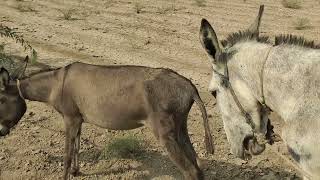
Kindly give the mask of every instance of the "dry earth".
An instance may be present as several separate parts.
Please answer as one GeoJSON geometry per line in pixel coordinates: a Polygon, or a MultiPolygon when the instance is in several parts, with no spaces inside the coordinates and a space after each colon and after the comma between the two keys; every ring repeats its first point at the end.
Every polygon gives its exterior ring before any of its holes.
{"type": "MultiPolygon", "coordinates": [[[[28,72],[49,67],[59,67],[77,61],[106,65],[125,64],[143,65],[155,67],[168,67],[191,79],[197,86],[206,105],[210,118],[210,124],[213,130],[216,149],[214,156],[205,154],[203,143],[203,128],[200,112],[197,108],[193,108],[189,117],[189,124],[190,134],[197,153],[208,162],[208,167],[205,171],[206,179],[301,179],[301,175],[286,161],[277,154],[284,153],[281,143],[273,146],[268,146],[263,155],[255,157],[247,162],[238,159],[229,153],[229,148],[215,101],[205,90],[210,79],[210,65],[205,52],[199,43],[198,34],[201,17],[207,18],[215,28],[219,37],[223,38],[229,33],[246,28],[253,20],[261,3],[266,5],[261,29],[263,34],[272,36],[282,33],[291,33],[304,36],[319,43],[320,37],[320,2],[315,0],[304,0],[301,9],[288,9],[283,7],[280,1],[270,0],[171,0],[30,0],[0,0],[0,23],[7,26],[17,28],[24,36],[38,51],[39,63],[29,66],[28,72]],[[311,27],[301,31],[295,30],[293,22],[302,17],[309,18],[311,27]]],[[[110,131],[86,124],[83,129],[81,144],[81,172],[84,174],[73,179],[182,179],[181,175],[168,158],[147,127],[129,131],[110,131]],[[147,150],[141,159],[114,159],[109,161],[97,159],[102,148],[112,139],[128,134],[142,138],[147,150]]],[[[51,108],[42,103],[28,102],[28,110],[24,117],[8,137],[0,139],[0,179],[61,179],[63,168],[64,128],[62,117],[51,108]]],[[[9,53],[23,56],[21,49],[11,49],[9,53]]],[[[281,120],[272,118],[278,132],[281,125],[281,120]]],[[[0,42],[4,41],[11,44],[2,37],[0,42]]]]}

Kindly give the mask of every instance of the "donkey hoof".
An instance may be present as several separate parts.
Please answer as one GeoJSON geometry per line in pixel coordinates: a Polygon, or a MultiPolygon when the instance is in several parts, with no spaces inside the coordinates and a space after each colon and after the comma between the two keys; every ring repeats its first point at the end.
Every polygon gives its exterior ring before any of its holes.
{"type": "Polygon", "coordinates": [[[72,175],[75,177],[80,175],[80,173],[79,168],[72,168],[70,174],[71,172],[71,176],[72,175]]]}
{"type": "Polygon", "coordinates": [[[199,168],[203,170],[207,170],[208,169],[208,165],[207,161],[203,160],[205,159],[196,158],[197,163],[199,168]]]}

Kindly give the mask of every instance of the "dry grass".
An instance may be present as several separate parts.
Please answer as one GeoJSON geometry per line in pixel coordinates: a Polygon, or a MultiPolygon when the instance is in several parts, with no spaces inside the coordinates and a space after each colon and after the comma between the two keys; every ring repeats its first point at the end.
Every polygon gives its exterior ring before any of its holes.
{"type": "Polygon", "coordinates": [[[300,9],[302,6],[302,1],[300,0],[282,0],[282,5],[287,8],[296,9],[300,9]]]}
{"type": "Polygon", "coordinates": [[[3,173],[2,173],[0,169],[0,180],[23,180],[28,179],[33,180],[37,180],[41,179],[41,178],[37,172],[31,173],[29,174],[25,173],[24,175],[24,173],[20,174],[13,174],[7,171],[3,173]]]}
{"type": "Polygon", "coordinates": [[[135,2],[135,10],[137,14],[139,14],[143,11],[142,10],[144,7],[142,4],[137,2],[136,4],[135,2]]]}
{"type": "Polygon", "coordinates": [[[175,4],[170,4],[172,5],[169,5],[165,7],[157,7],[157,9],[156,13],[161,14],[171,13],[177,10],[175,7],[175,4]]]}
{"type": "Polygon", "coordinates": [[[70,8],[72,9],[68,9],[62,10],[61,9],[59,10],[62,14],[62,18],[65,20],[74,20],[73,15],[74,17],[75,11],[75,9],[74,9],[70,8]]]}
{"type": "Polygon", "coordinates": [[[16,9],[20,11],[21,12],[35,12],[36,10],[32,7],[30,6],[32,5],[28,5],[23,3],[19,3],[18,5],[17,3],[16,9]]]}
{"type": "Polygon", "coordinates": [[[104,3],[106,9],[113,7],[116,3],[115,0],[109,0],[104,3]]]}
{"type": "Polygon", "coordinates": [[[311,27],[310,22],[311,21],[307,18],[299,18],[294,22],[294,26],[296,30],[302,30],[307,29],[311,27]]]}

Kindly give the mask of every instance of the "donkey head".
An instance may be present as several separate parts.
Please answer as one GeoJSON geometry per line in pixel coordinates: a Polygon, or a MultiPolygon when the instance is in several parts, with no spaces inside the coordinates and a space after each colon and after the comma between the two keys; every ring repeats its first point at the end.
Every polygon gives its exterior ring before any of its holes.
{"type": "MultiPolygon", "coordinates": [[[[9,134],[11,128],[15,126],[19,121],[22,117],[26,111],[26,105],[25,100],[21,97],[20,97],[16,82],[5,68],[2,67],[0,70],[0,136],[4,136],[8,134],[9,134]]],[[[23,74],[27,64],[28,56],[27,56],[24,63],[19,67],[17,68],[21,70],[20,73],[14,72],[14,77],[19,77],[23,74]]]]}
{"type": "MultiPolygon", "coordinates": [[[[234,47],[232,43],[225,43],[226,41],[222,43],[218,40],[216,33],[212,27],[206,19],[202,19],[200,30],[200,40],[202,45],[210,57],[213,70],[212,78],[209,85],[209,90],[217,99],[217,103],[220,109],[224,123],[224,128],[231,146],[231,152],[241,158],[248,158],[252,157],[249,153],[245,153],[247,148],[252,154],[259,154],[264,150],[264,146],[260,146],[253,135],[253,129],[246,123],[245,119],[236,107],[235,102],[231,95],[226,83],[225,75],[228,69],[227,62],[233,60],[238,50],[234,47]]],[[[261,17],[263,12],[264,7],[263,4],[260,8],[259,13],[254,23],[245,31],[252,39],[259,38],[259,29],[261,17]]],[[[250,90],[245,86],[241,80],[233,77],[233,81],[238,91],[240,90],[242,94],[241,100],[245,102],[250,101],[255,102],[254,97],[245,92],[250,90]]],[[[257,106],[253,102],[251,106],[257,106]]]]}

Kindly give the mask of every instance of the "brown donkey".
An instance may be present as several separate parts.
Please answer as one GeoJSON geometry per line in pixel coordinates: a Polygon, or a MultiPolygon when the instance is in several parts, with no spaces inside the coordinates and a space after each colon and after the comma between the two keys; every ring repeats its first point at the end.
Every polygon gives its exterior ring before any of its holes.
{"type": "Polygon", "coordinates": [[[52,106],[63,116],[66,130],[64,167],[63,179],[69,179],[71,174],[75,175],[79,173],[78,153],[82,123],[91,123],[103,128],[118,130],[127,130],[141,127],[146,123],[150,124],[155,136],[166,149],[171,160],[175,163],[186,179],[198,180],[203,179],[203,175],[197,163],[197,156],[188,136],[187,123],[188,114],[195,100],[201,111],[205,130],[205,144],[208,152],[213,153],[212,139],[205,108],[196,88],[191,81],[169,69],[138,66],[100,66],[76,62],[59,69],[38,73],[19,80],[11,80],[7,71],[3,67],[0,72],[0,117],[0,135],[5,136],[9,131],[21,118],[26,111],[25,99],[47,103],[52,106]]]}

